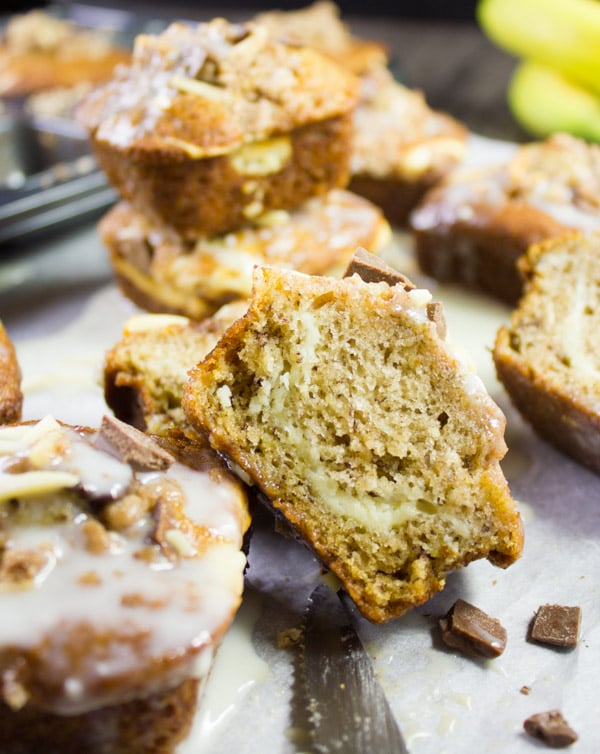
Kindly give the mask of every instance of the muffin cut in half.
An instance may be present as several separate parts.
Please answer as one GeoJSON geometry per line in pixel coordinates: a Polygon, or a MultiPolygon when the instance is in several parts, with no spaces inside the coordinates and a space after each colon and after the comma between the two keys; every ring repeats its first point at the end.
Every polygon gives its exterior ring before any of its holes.
{"type": "Polygon", "coordinates": [[[145,432],[161,435],[175,427],[187,430],[187,423],[181,407],[181,401],[188,371],[206,356],[229,326],[247,311],[247,302],[241,301],[224,306],[213,316],[198,323],[177,315],[145,314],[136,315],[126,322],[123,331],[123,338],[105,354],[103,376],[105,400],[118,418],[145,432]]]}
{"type": "Polygon", "coordinates": [[[504,418],[478,379],[450,350],[443,339],[444,325],[439,305],[432,304],[429,293],[406,284],[366,283],[357,275],[341,279],[321,278],[261,266],[255,271],[254,290],[248,312],[230,327],[206,359],[191,371],[182,402],[189,423],[209,433],[211,446],[233,459],[254,480],[274,508],[338,577],[363,614],[374,622],[384,622],[427,600],[444,585],[447,572],[484,556],[504,567],[519,557],[522,544],[521,521],[498,463],[506,451],[503,438],[504,418]]]}
{"type": "Polygon", "coordinates": [[[139,306],[153,312],[181,314],[197,321],[211,315],[224,304],[249,297],[252,286],[252,270],[256,264],[271,264],[313,274],[341,274],[357,245],[368,245],[378,252],[391,238],[390,228],[379,208],[362,198],[344,190],[334,189],[323,196],[310,199],[292,212],[280,210],[265,214],[246,227],[224,235],[185,241],[165,227],[155,225],[124,201],[111,209],[99,224],[100,235],[109,252],[116,279],[122,291],[139,306]]]}
{"type": "Polygon", "coordinates": [[[111,81],[92,92],[79,110],[79,119],[88,130],[101,166],[122,196],[153,220],[169,226],[186,239],[232,231],[271,209],[292,209],[311,197],[348,184],[353,111],[358,99],[358,80],[353,74],[313,49],[283,43],[269,37],[267,29],[255,24],[230,24],[222,18],[193,26],[175,22],[158,36],[140,35],[136,40],[131,67],[120,67],[111,81]]]}
{"type": "Polygon", "coordinates": [[[597,345],[598,329],[600,322],[600,232],[570,234],[532,246],[519,263],[525,282],[525,292],[508,325],[499,329],[493,353],[497,374],[515,406],[539,435],[581,463],[600,474],[600,357],[597,345]]]}
{"type": "Polygon", "coordinates": [[[245,492],[206,443],[197,437],[193,445],[178,431],[156,440],[107,415],[99,430],[61,425],[49,416],[37,422],[0,427],[0,751],[6,754],[51,750],[55,754],[171,754],[188,733],[197,704],[198,693],[211,668],[213,656],[240,603],[245,559],[240,547],[249,521],[245,492]]]}
{"type": "Polygon", "coordinates": [[[18,421],[21,417],[23,398],[21,387],[21,373],[14,346],[2,322],[0,320],[0,424],[18,421]]]}
{"type": "Polygon", "coordinates": [[[457,170],[441,185],[428,192],[421,203],[412,213],[410,223],[415,239],[417,260],[422,271],[441,281],[455,281],[490,294],[510,304],[516,304],[522,292],[522,281],[516,263],[531,244],[574,230],[589,231],[600,227],[600,147],[568,135],[559,134],[542,141],[520,146],[506,163],[478,169],[457,170]]]}

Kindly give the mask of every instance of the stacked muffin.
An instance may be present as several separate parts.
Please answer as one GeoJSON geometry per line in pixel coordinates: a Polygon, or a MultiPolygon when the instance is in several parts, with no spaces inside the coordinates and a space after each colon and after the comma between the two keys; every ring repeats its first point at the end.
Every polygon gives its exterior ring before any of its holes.
{"type": "Polygon", "coordinates": [[[421,92],[407,87],[396,81],[388,67],[388,50],[380,43],[355,37],[342,19],[339,7],[327,0],[318,0],[311,5],[293,11],[271,11],[259,14],[256,19],[278,36],[311,46],[327,55],[358,75],[361,80],[360,102],[354,113],[354,139],[351,161],[351,190],[380,206],[391,223],[403,227],[407,225],[409,214],[426,192],[461,162],[466,153],[468,132],[466,126],[447,114],[432,109],[421,92]]]}
{"type": "Polygon", "coordinates": [[[138,36],[131,65],[118,70],[110,82],[96,90],[80,108],[80,119],[87,128],[100,163],[124,200],[101,222],[100,233],[110,252],[117,279],[126,294],[147,310],[178,312],[197,320],[210,315],[224,303],[249,296],[253,265],[266,262],[318,275],[344,266],[358,244],[377,249],[390,232],[379,210],[366,201],[341,190],[349,180],[353,113],[359,97],[359,83],[354,75],[315,50],[271,38],[265,28],[255,23],[231,24],[221,18],[193,27],[176,22],[159,36],[138,36]]]}

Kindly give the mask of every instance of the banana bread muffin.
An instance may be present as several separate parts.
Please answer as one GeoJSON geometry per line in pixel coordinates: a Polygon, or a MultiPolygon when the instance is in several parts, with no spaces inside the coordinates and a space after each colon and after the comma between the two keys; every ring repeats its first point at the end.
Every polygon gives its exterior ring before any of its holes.
{"type": "Polygon", "coordinates": [[[388,220],[398,226],[406,226],[410,213],[428,190],[460,163],[465,154],[468,131],[465,126],[447,114],[432,110],[420,91],[412,90],[397,82],[386,68],[380,66],[373,68],[362,77],[362,90],[360,102],[354,114],[355,133],[352,153],[350,190],[366,197],[382,208],[388,220]]]}
{"type": "Polygon", "coordinates": [[[360,610],[370,621],[385,622],[424,602],[444,586],[446,573],[481,557],[506,567],[519,556],[522,545],[521,521],[498,463],[506,451],[503,435],[505,419],[478,379],[450,350],[443,337],[443,316],[427,292],[404,284],[366,283],[357,275],[340,279],[310,276],[263,266],[255,271],[253,295],[248,312],[228,329],[214,349],[192,370],[184,392],[183,407],[190,424],[209,433],[210,445],[233,460],[254,480],[274,508],[340,579],[360,610]]]}
{"type": "Polygon", "coordinates": [[[340,9],[336,4],[327,0],[320,0],[297,10],[273,10],[261,13],[254,17],[254,21],[266,27],[271,35],[295,43],[309,46],[332,58],[350,70],[360,75],[378,65],[386,65],[388,61],[388,53],[386,47],[378,41],[363,39],[354,35],[348,25],[342,20],[340,9]]]}
{"type": "Polygon", "coordinates": [[[15,349],[1,321],[0,322],[0,424],[18,421],[21,416],[23,397],[21,390],[21,375],[15,349]]]}
{"type": "Polygon", "coordinates": [[[223,306],[215,315],[198,323],[181,316],[154,314],[135,315],[125,325],[122,339],[105,354],[103,373],[104,394],[107,403],[118,418],[144,431],[154,434],[162,434],[175,427],[188,430],[181,406],[182,394],[189,370],[205,357],[228,327],[247,311],[247,302],[242,301],[223,306]]]}
{"type": "Polygon", "coordinates": [[[508,163],[474,171],[457,171],[444,185],[429,191],[410,219],[415,238],[417,259],[422,271],[441,281],[455,281],[484,291],[511,304],[516,303],[522,291],[522,282],[516,262],[530,245],[572,230],[588,230],[600,227],[600,146],[590,144],[571,136],[560,134],[543,141],[521,146],[508,163]]]}
{"type": "Polygon", "coordinates": [[[6,754],[49,750],[54,754],[170,754],[187,733],[196,707],[199,687],[208,674],[214,653],[240,602],[245,559],[240,546],[249,521],[243,489],[200,437],[192,445],[180,432],[155,440],[113,418],[105,417],[99,431],[62,425],[48,416],[39,422],[0,427],[0,603],[0,750],[6,754]]]}
{"type": "Polygon", "coordinates": [[[99,225],[101,238],[109,250],[115,277],[123,292],[138,305],[150,311],[176,313],[198,320],[211,315],[223,305],[234,300],[245,299],[250,295],[253,265],[267,263],[315,274],[341,272],[357,246],[365,244],[378,251],[390,238],[390,229],[380,210],[366,200],[343,190],[332,190],[324,196],[311,199],[292,212],[274,211],[257,218],[253,225],[221,236],[184,241],[166,227],[153,225],[143,214],[135,212],[130,204],[122,203],[111,209],[99,225]]]}
{"type": "Polygon", "coordinates": [[[358,79],[351,73],[313,49],[291,45],[270,38],[266,29],[253,23],[231,24],[220,18],[194,27],[175,22],[159,36],[140,35],[136,38],[132,66],[119,68],[111,82],[95,90],[83,103],[78,116],[88,130],[101,165],[121,195],[151,219],[169,225],[184,237],[190,239],[232,231],[271,209],[291,209],[313,196],[347,184],[349,177],[349,156],[352,134],[352,114],[358,98],[358,79]]]}
{"type": "Polygon", "coordinates": [[[553,239],[532,247],[519,263],[525,282],[524,294],[508,325],[499,329],[493,354],[498,376],[516,407],[539,435],[581,463],[600,474],[600,359],[597,346],[600,305],[598,282],[600,278],[600,231],[585,234],[577,233],[553,239]]]}
{"type": "Polygon", "coordinates": [[[33,10],[28,13],[11,17],[6,26],[0,45],[0,97],[20,97],[51,89],[76,86],[85,82],[93,84],[109,79],[117,64],[129,61],[131,52],[116,47],[109,35],[100,30],[85,29],[67,20],[59,18],[41,10],[33,10]]]}

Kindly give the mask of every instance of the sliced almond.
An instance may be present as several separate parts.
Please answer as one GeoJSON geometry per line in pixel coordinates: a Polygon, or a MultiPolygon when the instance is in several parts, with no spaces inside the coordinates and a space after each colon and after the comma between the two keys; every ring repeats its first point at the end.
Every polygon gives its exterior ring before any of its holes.
{"type": "Polygon", "coordinates": [[[0,502],[21,497],[28,497],[74,487],[81,481],[77,475],[62,471],[38,470],[15,474],[6,474],[0,475],[0,502]]]}
{"type": "Polygon", "coordinates": [[[170,81],[171,85],[180,91],[214,101],[227,102],[231,102],[234,98],[230,92],[222,87],[207,83],[207,82],[176,74],[171,77],[170,81]]]}

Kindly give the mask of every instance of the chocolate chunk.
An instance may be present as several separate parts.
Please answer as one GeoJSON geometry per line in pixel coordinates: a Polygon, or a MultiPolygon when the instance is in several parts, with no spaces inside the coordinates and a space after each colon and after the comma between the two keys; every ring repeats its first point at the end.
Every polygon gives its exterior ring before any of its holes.
{"type": "Polygon", "coordinates": [[[447,328],[443,308],[441,302],[431,302],[427,304],[427,316],[429,320],[433,322],[436,326],[437,331],[440,338],[445,339],[447,332],[447,328]]]}
{"type": "Polygon", "coordinates": [[[153,439],[129,425],[113,417],[104,415],[95,446],[105,449],[134,468],[142,470],[163,470],[169,467],[174,461],[173,456],[156,443],[153,439]]]}
{"type": "Polygon", "coordinates": [[[540,606],[530,625],[530,637],[533,641],[561,647],[573,647],[577,645],[578,640],[581,610],[578,606],[547,605],[540,606]]]}
{"type": "Polygon", "coordinates": [[[446,615],[438,621],[442,631],[442,637],[445,643],[468,654],[482,657],[491,658],[501,655],[506,645],[506,631],[500,622],[466,601],[458,599],[446,615]]]}
{"type": "Polygon", "coordinates": [[[552,710],[547,712],[532,715],[524,721],[524,729],[530,735],[539,739],[552,748],[563,748],[568,746],[577,741],[578,737],[577,733],[572,729],[564,718],[559,710],[552,710]]]}
{"type": "Polygon", "coordinates": [[[416,286],[405,276],[384,262],[377,256],[368,252],[362,248],[358,248],[354,254],[344,274],[344,277],[350,277],[356,273],[367,283],[385,282],[392,286],[398,284],[402,285],[405,291],[409,291],[414,290],[416,286]]]}

